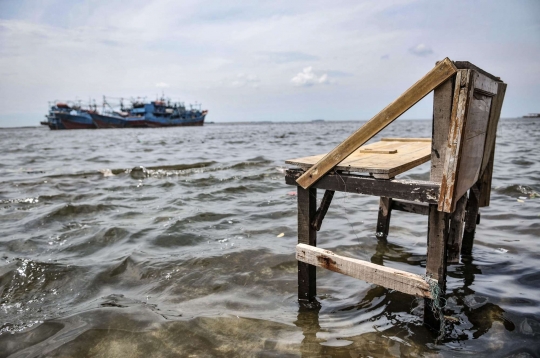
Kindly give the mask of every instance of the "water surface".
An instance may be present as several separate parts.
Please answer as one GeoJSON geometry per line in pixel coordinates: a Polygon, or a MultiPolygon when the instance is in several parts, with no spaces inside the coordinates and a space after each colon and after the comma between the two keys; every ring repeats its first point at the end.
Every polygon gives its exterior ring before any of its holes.
{"type": "MultiPolygon", "coordinates": [[[[284,184],[285,159],[327,152],[362,124],[358,122],[210,125],[198,128],[50,131],[45,128],[0,129],[0,197],[0,357],[55,357],[292,356],[374,357],[411,356],[540,356],[540,157],[540,120],[527,120],[502,120],[499,126],[491,207],[481,209],[482,221],[478,227],[473,255],[449,267],[447,316],[454,317],[447,323],[445,339],[439,341],[422,326],[423,300],[321,269],[317,271],[319,310],[300,310],[297,301],[297,264],[294,257],[297,233],[295,188],[284,184]],[[145,170],[130,170],[141,165],[145,170]]],[[[394,212],[387,245],[375,238],[378,198],[337,192],[318,237],[318,245],[338,253],[421,274],[425,272],[427,217],[419,215],[394,212]]],[[[382,132],[382,136],[431,137],[431,121],[398,121],[382,132]]],[[[429,163],[408,172],[403,178],[429,179],[429,163]]]]}

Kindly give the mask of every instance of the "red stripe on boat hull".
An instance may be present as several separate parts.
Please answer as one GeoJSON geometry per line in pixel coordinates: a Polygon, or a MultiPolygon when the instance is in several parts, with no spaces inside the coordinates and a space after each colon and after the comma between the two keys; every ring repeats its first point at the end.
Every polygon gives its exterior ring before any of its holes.
{"type": "Polygon", "coordinates": [[[68,129],[94,129],[97,128],[93,125],[95,124],[86,124],[75,122],[70,121],[65,119],[62,119],[61,121],[65,128],[68,129]]]}

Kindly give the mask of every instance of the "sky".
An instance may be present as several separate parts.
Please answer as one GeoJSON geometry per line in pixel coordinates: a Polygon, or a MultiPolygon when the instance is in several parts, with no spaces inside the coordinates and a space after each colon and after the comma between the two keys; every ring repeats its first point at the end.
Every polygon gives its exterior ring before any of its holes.
{"type": "MultiPolygon", "coordinates": [[[[46,1],[0,0],[0,127],[37,125],[47,112],[49,101],[62,100],[102,101],[103,96],[118,98],[145,97],[150,101],[160,94],[189,103],[202,103],[202,108],[210,110],[206,121],[223,122],[246,121],[368,120],[381,110],[432,68],[436,61],[446,58],[468,61],[501,78],[508,84],[502,117],[517,117],[532,112],[540,112],[540,1],[436,1],[432,0],[334,1],[252,1],[162,0],[142,1],[52,0],[46,1]]],[[[408,119],[427,119],[432,117],[432,97],[428,96],[401,117],[408,119]]]]}

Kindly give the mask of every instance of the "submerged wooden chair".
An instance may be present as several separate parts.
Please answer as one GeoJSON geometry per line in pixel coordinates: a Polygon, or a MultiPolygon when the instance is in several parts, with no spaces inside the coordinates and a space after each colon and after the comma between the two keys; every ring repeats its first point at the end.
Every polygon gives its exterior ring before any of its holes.
{"type": "Polygon", "coordinates": [[[409,294],[425,298],[424,323],[434,329],[439,330],[442,316],[431,309],[435,295],[444,295],[447,264],[458,262],[460,254],[471,254],[476,225],[479,221],[479,207],[489,206],[497,125],[507,86],[500,79],[467,62],[453,62],[446,58],[398,98],[328,154],[287,160],[287,164],[292,164],[302,169],[289,169],[286,173],[286,184],[298,186],[298,244],[296,248],[296,257],[298,261],[298,298],[303,303],[315,302],[316,292],[316,266],[324,268],[409,294]],[[360,260],[344,257],[316,247],[316,237],[335,191],[339,191],[379,196],[380,202],[376,236],[380,240],[387,240],[392,210],[428,215],[426,275],[422,276],[360,260]],[[370,139],[421,99],[434,89],[433,124],[432,138],[384,138],[379,142],[363,146],[370,139]],[[395,176],[431,159],[430,181],[396,179],[395,176]],[[324,196],[318,209],[316,205],[317,189],[325,189],[324,196]]]}

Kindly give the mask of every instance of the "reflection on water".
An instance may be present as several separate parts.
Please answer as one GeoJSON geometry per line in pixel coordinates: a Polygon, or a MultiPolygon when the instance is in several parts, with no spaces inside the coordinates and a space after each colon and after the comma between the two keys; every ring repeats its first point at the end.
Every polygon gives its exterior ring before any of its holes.
{"type": "MultiPolygon", "coordinates": [[[[440,342],[422,324],[423,300],[318,268],[318,306],[309,309],[297,306],[297,264],[293,255],[296,242],[296,199],[293,188],[283,184],[284,159],[328,151],[359,126],[358,122],[322,123],[221,125],[173,129],[52,132],[38,128],[0,130],[0,141],[5,160],[0,163],[0,253],[0,357],[56,357],[295,356],[312,357],[487,356],[540,357],[540,279],[538,239],[540,235],[540,146],[540,122],[536,120],[502,120],[498,137],[491,208],[482,209],[482,221],[478,228],[473,255],[448,268],[446,337],[440,342]]],[[[425,272],[427,216],[395,212],[387,242],[374,238],[379,198],[337,192],[318,237],[318,245],[337,253],[420,274],[425,272]]],[[[399,121],[382,132],[381,136],[431,136],[429,121],[399,121]]],[[[406,174],[409,179],[429,179],[428,163],[406,174]]]]}

